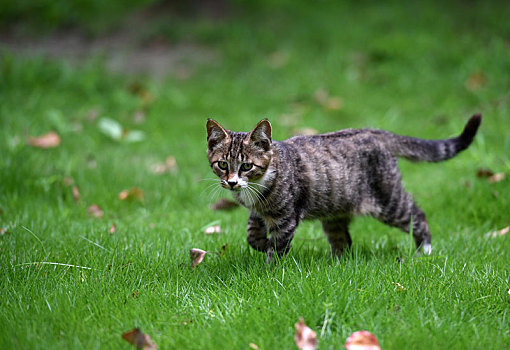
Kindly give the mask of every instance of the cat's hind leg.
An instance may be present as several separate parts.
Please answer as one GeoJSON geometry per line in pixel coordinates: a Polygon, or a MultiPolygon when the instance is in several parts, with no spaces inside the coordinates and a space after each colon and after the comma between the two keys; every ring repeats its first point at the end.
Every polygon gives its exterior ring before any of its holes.
{"type": "Polygon", "coordinates": [[[412,233],[417,250],[423,249],[424,254],[428,255],[431,254],[431,236],[427,219],[425,214],[418,206],[409,194],[399,184],[398,188],[394,189],[392,198],[388,201],[377,218],[386,224],[399,228],[408,233],[412,233]]]}
{"type": "Polygon", "coordinates": [[[258,216],[252,213],[251,213],[248,220],[247,233],[247,240],[250,246],[256,250],[262,252],[266,252],[268,247],[267,228],[263,220],[258,216]]]}
{"type": "Polygon", "coordinates": [[[352,241],[348,230],[348,226],[350,222],[350,217],[345,217],[343,218],[338,218],[332,219],[322,220],[323,231],[327,237],[331,247],[332,254],[340,258],[343,252],[351,247],[352,241]]]}

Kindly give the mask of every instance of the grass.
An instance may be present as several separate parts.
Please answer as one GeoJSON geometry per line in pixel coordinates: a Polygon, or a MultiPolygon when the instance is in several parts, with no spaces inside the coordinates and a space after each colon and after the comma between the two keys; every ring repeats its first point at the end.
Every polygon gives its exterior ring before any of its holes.
{"type": "MultiPolygon", "coordinates": [[[[177,20],[174,38],[214,48],[222,59],[200,67],[186,80],[119,77],[105,71],[99,59],[79,66],[37,58],[21,59],[4,50],[0,64],[0,225],[6,233],[0,235],[0,344],[2,348],[38,349],[59,348],[130,348],[120,334],[138,326],[162,348],[248,348],[250,342],[262,349],[294,349],[294,325],[301,315],[319,337],[319,349],[340,349],[350,333],[364,328],[376,334],[383,349],[500,349],[510,347],[510,311],[509,235],[487,239],[486,233],[509,225],[509,179],[491,184],[475,175],[481,167],[510,174],[510,75],[508,4],[475,2],[383,4],[323,2],[320,6],[245,5],[238,14],[222,19],[177,20]],[[264,256],[248,248],[245,238],[246,209],[212,213],[208,178],[212,177],[205,155],[205,119],[212,116],[233,130],[248,130],[264,116],[272,121],[276,140],[290,136],[293,128],[311,127],[323,132],[350,127],[373,127],[425,138],[444,138],[459,133],[471,113],[483,112],[483,125],[472,147],[448,163],[433,164],[400,162],[405,182],[428,216],[433,237],[433,256],[416,258],[410,237],[367,218],[357,219],[352,228],[354,244],[352,252],[338,261],[332,258],[317,222],[307,222],[300,226],[288,258],[275,267],[266,265],[264,256]],[[89,121],[90,110],[118,121],[126,128],[143,130],[147,138],[138,144],[112,140],[100,132],[97,120],[89,121]],[[28,135],[40,135],[54,129],[60,133],[61,146],[45,150],[28,147],[24,141],[28,135]],[[313,97],[318,88],[342,99],[344,105],[338,110],[324,109],[313,97]],[[189,265],[189,248],[200,248],[216,253],[228,242],[225,254],[208,254],[202,264],[192,271],[189,265]],[[179,167],[177,173],[156,175],[149,168],[173,154],[179,167]],[[138,186],[145,194],[144,200],[120,201],[119,191],[138,186]],[[102,219],[91,218],[86,211],[91,204],[97,204],[105,211],[102,219]],[[221,224],[222,235],[203,235],[203,228],[214,222],[221,224]],[[74,202],[69,177],[80,190],[80,201],[74,202]],[[138,125],[133,118],[135,111],[144,111],[147,120],[138,125]],[[108,233],[113,223],[117,231],[108,233]]],[[[149,33],[167,28],[155,22],[149,33]]]]}

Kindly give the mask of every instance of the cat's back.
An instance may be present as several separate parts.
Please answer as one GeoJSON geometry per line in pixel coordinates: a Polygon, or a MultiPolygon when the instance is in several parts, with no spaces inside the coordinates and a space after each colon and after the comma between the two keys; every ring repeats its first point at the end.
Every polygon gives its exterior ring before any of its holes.
{"type": "Polygon", "coordinates": [[[296,136],[275,144],[280,154],[280,166],[286,169],[285,181],[289,182],[287,178],[293,177],[292,183],[297,183],[296,187],[305,193],[304,197],[308,199],[304,217],[311,218],[316,218],[333,213],[344,213],[356,211],[363,201],[363,193],[367,192],[369,180],[373,175],[373,165],[383,165],[391,156],[385,147],[384,140],[385,136],[383,131],[368,129],[347,129],[324,134],[307,136],[296,136]]]}
{"type": "Polygon", "coordinates": [[[322,155],[327,157],[328,153],[332,152],[335,154],[343,154],[346,156],[365,152],[380,151],[384,149],[385,144],[384,139],[389,133],[383,130],[365,129],[344,129],[338,131],[315,135],[300,135],[292,137],[281,142],[294,148],[297,152],[310,154],[316,156],[322,155]]]}

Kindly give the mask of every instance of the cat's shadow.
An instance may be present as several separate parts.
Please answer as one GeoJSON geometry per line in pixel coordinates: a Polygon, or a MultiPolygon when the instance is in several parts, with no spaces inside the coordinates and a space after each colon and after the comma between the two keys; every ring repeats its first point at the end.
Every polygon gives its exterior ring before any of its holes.
{"type": "Polygon", "coordinates": [[[303,245],[291,248],[287,257],[268,263],[267,261],[266,254],[255,251],[249,247],[247,247],[233,254],[226,254],[217,264],[233,266],[236,270],[259,268],[263,270],[281,267],[287,267],[296,266],[300,267],[345,265],[364,263],[370,263],[376,261],[383,261],[389,263],[400,263],[417,256],[415,252],[395,246],[378,247],[376,248],[361,244],[352,247],[343,254],[341,258],[332,255],[328,247],[307,246],[303,245]]]}

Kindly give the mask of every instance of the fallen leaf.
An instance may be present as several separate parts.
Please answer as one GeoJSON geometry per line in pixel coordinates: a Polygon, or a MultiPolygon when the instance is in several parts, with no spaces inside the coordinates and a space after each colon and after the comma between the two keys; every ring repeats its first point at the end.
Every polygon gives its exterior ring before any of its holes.
{"type": "Polygon", "coordinates": [[[139,110],[133,114],[133,120],[135,124],[143,124],[146,120],[146,115],[143,111],[139,110]]]}
{"type": "Polygon", "coordinates": [[[407,288],[406,288],[399,283],[392,282],[392,284],[396,285],[398,287],[398,291],[400,292],[405,291],[407,291],[407,288]]]}
{"type": "Polygon", "coordinates": [[[130,142],[139,142],[144,140],[145,138],[145,134],[143,131],[137,130],[123,130],[122,139],[123,141],[130,142]]]}
{"type": "Polygon", "coordinates": [[[510,231],[510,226],[508,226],[500,230],[492,231],[486,234],[486,237],[490,237],[493,238],[505,235],[510,231]]]}
{"type": "Polygon", "coordinates": [[[329,110],[340,110],[343,106],[343,101],[340,97],[336,96],[330,96],[328,92],[326,90],[322,89],[318,89],[314,94],[314,100],[320,105],[325,108],[329,110]]]}
{"type": "Polygon", "coordinates": [[[150,104],[153,100],[153,98],[151,94],[146,90],[144,90],[139,93],[139,97],[143,104],[146,105],[150,104]]]}
{"type": "Polygon", "coordinates": [[[478,170],[477,168],[476,176],[479,178],[487,178],[494,175],[494,173],[491,169],[485,168],[479,168],[478,170]]]}
{"type": "Polygon", "coordinates": [[[218,211],[223,210],[231,210],[240,206],[237,202],[227,199],[223,198],[219,198],[215,203],[210,205],[210,209],[218,211]]]}
{"type": "Polygon", "coordinates": [[[472,74],[466,79],[465,86],[467,90],[473,91],[477,90],[482,87],[486,84],[487,80],[486,76],[482,73],[480,72],[476,72],[472,74]]]}
{"type": "Polygon", "coordinates": [[[0,236],[4,235],[9,234],[9,231],[7,231],[2,227],[0,227],[0,236]]]}
{"type": "Polygon", "coordinates": [[[80,195],[78,187],[76,185],[72,187],[72,193],[74,201],[77,202],[80,200],[80,195]]]}
{"type": "Polygon", "coordinates": [[[98,123],[98,127],[102,133],[106,135],[115,140],[120,140],[122,137],[123,133],[123,129],[121,125],[115,120],[108,118],[101,118],[98,123]]]}
{"type": "Polygon", "coordinates": [[[100,113],[99,109],[97,108],[92,108],[87,114],[87,120],[92,123],[93,122],[99,117],[100,113]]]}
{"type": "Polygon", "coordinates": [[[314,350],[318,347],[317,337],[316,333],[306,325],[302,317],[301,317],[298,323],[295,324],[296,332],[294,338],[296,344],[299,350],[314,350]]]}
{"type": "Polygon", "coordinates": [[[496,173],[493,175],[488,177],[487,180],[490,183],[495,183],[500,182],[506,178],[506,174],[502,172],[498,172],[500,173],[496,173]]]}
{"type": "Polygon", "coordinates": [[[87,211],[89,215],[95,218],[102,218],[104,214],[104,213],[98,205],[92,204],[94,205],[89,206],[87,211]]]}
{"type": "Polygon", "coordinates": [[[210,226],[205,229],[204,232],[206,234],[222,233],[221,232],[221,227],[218,225],[213,225],[215,226],[210,226]]]}
{"type": "Polygon", "coordinates": [[[134,95],[136,95],[140,93],[144,89],[143,85],[139,82],[138,81],[134,81],[128,86],[128,90],[134,95]]]}
{"type": "Polygon", "coordinates": [[[347,350],[380,350],[380,346],[375,336],[371,333],[367,331],[361,330],[363,331],[358,331],[353,333],[348,337],[346,341],[345,346],[347,350]]]}
{"type": "Polygon", "coordinates": [[[56,132],[52,131],[48,133],[38,137],[29,137],[27,141],[27,143],[31,146],[44,149],[57,147],[60,143],[60,137],[56,132]]]}
{"type": "Polygon", "coordinates": [[[293,135],[297,136],[298,135],[302,135],[307,136],[314,135],[318,134],[318,131],[316,129],[305,127],[306,128],[301,128],[295,129],[292,131],[293,135]]]}
{"type": "Polygon", "coordinates": [[[164,163],[158,163],[151,166],[151,171],[156,174],[162,174],[167,172],[172,173],[173,173],[177,172],[178,168],[177,163],[175,157],[171,156],[166,157],[166,158],[164,163]]]}
{"type": "Polygon", "coordinates": [[[327,109],[332,110],[340,110],[343,106],[343,100],[339,97],[332,97],[330,98],[329,98],[325,106],[327,109]]]}
{"type": "Polygon", "coordinates": [[[329,93],[325,90],[323,89],[319,89],[317,90],[316,90],[313,96],[315,101],[319,104],[323,106],[327,103],[329,97],[329,93]]]}
{"type": "Polygon", "coordinates": [[[144,193],[141,189],[137,187],[134,187],[128,190],[123,190],[118,194],[118,198],[121,200],[131,200],[135,199],[143,201],[144,197],[144,193]]]}
{"type": "Polygon", "coordinates": [[[284,66],[288,63],[290,56],[287,52],[283,51],[277,51],[270,54],[267,59],[268,64],[272,69],[276,69],[280,68],[284,66]]]}
{"type": "Polygon", "coordinates": [[[193,270],[198,264],[199,264],[202,262],[207,252],[203,250],[197,248],[193,248],[191,249],[190,250],[190,256],[193,261],[191,262],[191,266],[193,270]]]}
{"type": "Polygon", "coordinates": [[[221,256],[225,254],[227,250],[228,246],[228,243],[225,243],[220,249],[219,253],[217,253],[221,256]]]}
{"type": "Polygon", "coordinates": [[[149,350],[153,350],[158,349],[157,345],[153,342],[148,334],[144,334],[139,328],[135,328],[122,334],[122,338],[132,345],[136,346],[137,349],[149,350]]]}
{"type": "Polygon", "coordinates": [[[260,349],[257,345],[253,343],[249,343],[249,347],[254,350],[258,350],[260,349]]]}
{"type": "Polygon", "coordinates": [[[145,140],[145,132],[138,130],[128,130],[124,129],[120,123],[113,119],[104,117],[99,120],[98,125],[99,130],[104,134],[112,139],[116,141],[137,142],[145,140]]]}
{"type": "Polygon", "coordinates": [[[109,230],[109,233],[112,234],[116,232],[116,225],[114,224],[112,224],[109,230]]]}

